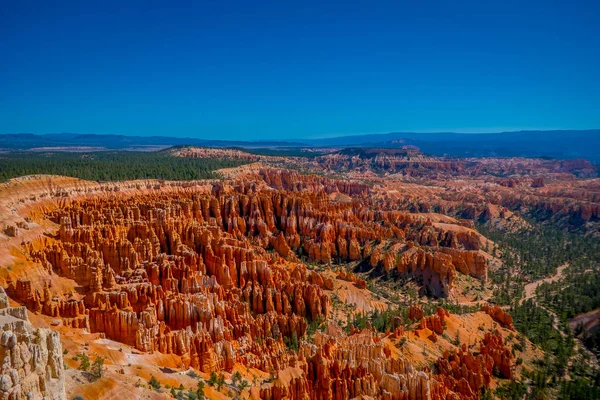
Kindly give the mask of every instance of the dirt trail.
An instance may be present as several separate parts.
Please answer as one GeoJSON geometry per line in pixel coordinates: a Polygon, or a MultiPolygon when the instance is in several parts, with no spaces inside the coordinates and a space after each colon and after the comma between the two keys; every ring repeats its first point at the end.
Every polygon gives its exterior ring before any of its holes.
{"type": "Polygon", "coordinates": [[[564,274],[564,270],[568,267],[568,264],[563,264],[557,268],[557,270],[555,274],[549,277],[537,280],[526,285],[525,286],[525,297],[523,300],[534,298],[536,295],[536,290],[538,286],[544,283],[551,283],[556,281],[562,278],[564,274]]]}
{"type": "Polygon", "coordinates": [[[555,274],[549,277],[540,279],[525,285],[525,297],[519,302],[521,303],[526,300],[533,299],[537,306],[544,309],[552,316],[553,320],[553,328],[556,330],[564,337],[566,336],[565,332],[559,327],[559,318],[553,311],[546,308],[539,304],[536,297],[536,290],[538,286],[544,283],[549,283],[557,281],[562,278],[564,274],[564,270],[568,267],[568,264],[563,264],[557,268],[555,274]]]}
{"type": "MultiPolygon", "coordinates": [[[[536,290],[538,286],[544,283],[551,283],[559,280],[564,277],[564,272],[568,265],[569,264],[563,264],[557,268],[557,270],[555,274],[549,277],[537,280],[526,285],[525,286],[525,297],[521,300],[521,304],[524,300],[533,299],[537,306],[547,311],[553,319],[553,328],[557,331],[564,337],[568,335],[559,327],[559,318],[553,311],[539,304],[536,297],[536,290]]],[[[599,368],[597,360],[594,354],[586,348],[578,338],[575,338],[575,350],[582,350],[590,356],[590,362],[594,368],[599,368]]]]}

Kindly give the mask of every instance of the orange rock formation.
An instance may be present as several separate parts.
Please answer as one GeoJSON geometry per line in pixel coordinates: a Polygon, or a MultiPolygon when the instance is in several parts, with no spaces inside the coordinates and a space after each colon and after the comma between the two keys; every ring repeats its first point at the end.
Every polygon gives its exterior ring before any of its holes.
{"type": "MultiPolygon", "coordinates": [[[[271,169],[254,170],[234,181],[216,182],[207,191],[183,185],[174,190],[98,194],[59,199],[55,205],[30,210],[34,218],[48,218],[59,226],[55,234],[23,244],[29,259],[41,265],[46,277],[55,276],[75,282],[75,290],[64,292],[46,281],[22,276],[6,284],[10,296],[26,304],[29,309],[61,320],[64,326],[86,329],[144,351],[179,355],[185,366],[205,372],[232,371],[236,364],[274,373],[272,385],[260,388],[260,398],[283,399],[343,399],[364,396],[385,399],[434,399],[478,391],[481,382],[473,378],[465,384],[416,370],[411,361],[392,349],[390,340],[402,338],[405,329],[400,325],[386,339],[370,330],[346,335],[331,324],[326,333],[317,333],[312,343],[301,341],[297,355],[285,345],[304,337],[309,323],[326,320],[331,310],[328,292],[335,284],[328,275],[307,269],[301,259],[327,264],[336,261],[361,261],[380,273],[392,271],[401,275],[418,277],[428,293],[448,297],[458,272],[483,280],[487,279],[487,261],[481,251],[481,237],[472,230],[472,222],[419,214],[376,203],[368,195],[372,191],[366,184],[324,178],[271,169]]],[[[440,307],[434,315],[427,316],[416,306],[409,309],[409,318],[420,322],[420,327],[442,335],[449,313],[440,307]]],[[[510,377],[510,358],[492,335],[485,341],[485,363],[491,359],[504,376],[510,377]]],[[[358,289],[366,289],[366,282],[351,272],[340,272],[338,278],[354,283],[358,289]]]]}

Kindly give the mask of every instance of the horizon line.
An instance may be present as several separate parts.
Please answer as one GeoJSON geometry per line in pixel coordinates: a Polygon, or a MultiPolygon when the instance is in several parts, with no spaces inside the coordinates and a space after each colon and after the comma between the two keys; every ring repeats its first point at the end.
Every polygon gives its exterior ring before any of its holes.
{"type": "Polygon", "coordinates": [[[482,129],[428,130],[413,130],[384,131],[367,133],[337,133],[300,137],[293,137],[288,139],[282,138],[264,138],[255,140],[233,139],[205,139],[200,136],[181,136],[159,135],[155,134],[151,135],[120,133],[91,133],[69,132],[49,132],[45,133],[19,132],[0,133],[0,135],[33,135],[37,136],[60,135],[78,135],[111,136],[138,137],[153,138],[151,137],[162,138],[188,139],[220,141],[227,142],[270,142],[274,141],[283,142],[296,142],[300,140],[315,140],[359,136],[377,136],[399,134],[422,134],[426,135],[433,134],[485,135],[512,133],[555,132],[583,132],[600,130],[600,128],[570,129],[568,128],[511,128],[486,131],[483,127],[482,129]]]}

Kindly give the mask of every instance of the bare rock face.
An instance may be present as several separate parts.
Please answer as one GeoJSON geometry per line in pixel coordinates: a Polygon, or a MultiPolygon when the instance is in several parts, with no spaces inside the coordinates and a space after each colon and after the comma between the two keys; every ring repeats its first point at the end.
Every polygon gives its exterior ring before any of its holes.
{"type": "Polygon", "coordinates": [[[11,308],[8,304],[8,299],[3,289],[0,288],[0,357],[2,361],[2,368],[0,378],[0,399],[40,399],[62,400],[66,398],[64,384],[63,356],[59,333],[42,328],[36,329],[29,323],[26,307],[11,308]]]}
{"type": "Polygon", "coordinates": [[[533,179],[531,185],[532,188],[541,188],[545,186],[545,182],[544,178],[540,177],[533,179]]]}
{"type": "Polygon", "coordinates": [[[396,268],[398,272],[423,278],[426,290],[439,297],[447,297],[453,286],[456,274],[456,269],[450,256],[442,252],[433,250],[433,252],[428,251],[420,247],[407,247],[407,250],[401,253],[397,258],[396,268]]]}
{"type": "Polygon", "coordinates": [[[5,225],[3,231],[4,234],[10,237],[17,237],[19,234],[19,229],[17,226],[8,224],[9,225],[5,225]]]}
{"type": "Polygon", "coordinates": [[[464,274],[472,276],[483,281],[487,281],[487,260],[482,254],[477,251],[463,251],[452,248],[442,248],[441,251],[446,254],[450,255],[452,258],[452,263],[455,267],[458,270],[464,274]]]}
{"type": "Polygon", "coordinates": [[[504,344],[502,336],[497,333],[492,333],[488,332],[480,344],[480,354],[490,356],[493,361],[494,367],[498,369],[502,377],[508,379],[512,379],[514,375],[514,366],[513,361],[514,357],[509,349],[504,344]]]}
{"type": "Polygon", "coordinates": [[[484,304],[481,309],[481,310],[485,312],[492,317],[495,321],[499,322],[502,326],[511,330],[514,330],[512,316],[504,311],[500,306],[492,306],[488,304],[484,304]]]}
{"type": "Polygon", "coordinates": [[[408,311],[407,318],[414,321],[418,321],[422,320],[424,316],[424,312],[422,307],[420,305],[414,304],[409,307],[408,311]]]}
{"type": "MultiPolygon", "coordinates": [[[[453,354],[447,352],[437,361],[438,375],[434,376],[437,381],[442,382],[445,388],[442,392],[447,389],[458,394],[463,398],[472,399],[477,399],[483,387],[488,387],[495,369],[505,378],[512,379],[514,367],[512,354],[508,348],[504,346],[502,336],[498,333],[491,333],[487,332],[480,344],[479,354],[467,350],[466,345],[453,354]]],[[[436,397],[447,398],[438,393],[436,397]]]]}
{"type": "Polygon", "coordinates": [[[392,356],[383,342],[374,340],[370,331],[357,332],[349,336],[343,335],[337,327],[330,326],[327,333],[316,333],[314,344],[303,344],[300,350],[297,366],[281,372],[271,387],[261,389],[260,398],[277,400],[288,399],[321,399],[328,400],[358,398],[403,399],[431,399],[431,379],[427,373],[416,371],[411,362],[400,356],[392,356]]]}
{"type": "Polygon", "coordinates": [[[421,319],[420,328],[423,329],[428,329],[440,335],[443,334],[445,327],[445,320],[449,315],[448,311],[440,307],[438,307],[435,314],[425,317],[421,319]]]}
{"type": "Polygon", "coordinates": [[[363,279],[358,277],[354,274],[355,273],[342,271],[338,273],[337,278],[346,281],[354,283],[356,287],[360,288],[361,289],[365,289],[367,286],[367,282],[363,279]]]}
{"type": "Polygon", "coordinates": [[[346,171],[360,169],[364,169],[383,170],[392,173],[401,172],[409,176],[424,176],[437,173],[462,171],[466,166],[463,161],[446,159],[424,155],[416,148],[412,146],[404,146],[403,148],[391,149],[387,148],[359,149],[346,149],[319,157],[316,159],[323,167],[337,171],[346,171]]]}
{"type": "Polygon", "coordinates": [[[278,234],[280,235],[275,236],[271,236],[270,241],[271,246],[277,251],[277,253],[283,257],[288,257],[292,252],[292,251],[289,246],[283,233],[278,234]]]}

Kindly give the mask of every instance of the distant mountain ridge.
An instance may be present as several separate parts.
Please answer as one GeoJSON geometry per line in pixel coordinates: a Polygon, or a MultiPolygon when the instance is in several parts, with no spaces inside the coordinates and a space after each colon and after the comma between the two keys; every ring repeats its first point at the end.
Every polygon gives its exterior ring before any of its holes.
{"type": "Polygon", "coordinates": [[[40,135],[27,133],[19,134],[0,134],[0,149],[21,150],[44,147],[97,147],[111,150],[126,149],[134,147],[168,146],[187,145],[213,147],[268,148],[319,147],[360,147],[397,148],[409,145],[418,147],[423,153],[440,156],[465,157],[550,157],[560,159],[585,158],[597,164],[600,163],[600,129],[586,130],[521,131],[509,132],[470,134],[446,132],[430,133],[401,132],[337,137],[321,139],[259,140],[254,141],[226,140],[156,136],[147,136],[105,135],[65,133],[40,135]]]}
{"type": "Polygon", "coordinates": [[[187,145],[213,147],[229,147],[233,146],[250,148],[255,147],[300,146],[305,144],[288,141],[236,141],[156,136],[135,136],[104,134],[86,134],[68,133],[46,134],[18,133],[16,134],[0,134],[0,149],[23,150],[45,147],[66,147],[70,146],[89,147],[101,147],[111,150],[117,150],[131,147],[154,146],[170,146],[187,145]]]}
{"type": "Polygon", "coordinates": [[[338,137],[310,141],[313,146],[377,147],[390,148],[412,145],[418,147],[423,153],[440,156],[444,155],[458,157],[482,157],[486,156],[509,157],[521,156],[526,157],[549,157],[561,159],[584,158],[596,163],[600,163],[600,129],[588,130],[523,131],[493,133],[467,134],[461,133],[419,133],[405,132],[338,137]]]}

